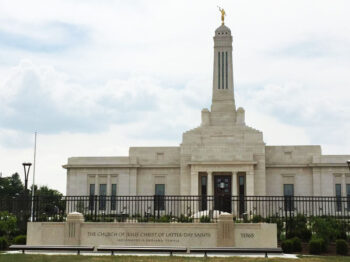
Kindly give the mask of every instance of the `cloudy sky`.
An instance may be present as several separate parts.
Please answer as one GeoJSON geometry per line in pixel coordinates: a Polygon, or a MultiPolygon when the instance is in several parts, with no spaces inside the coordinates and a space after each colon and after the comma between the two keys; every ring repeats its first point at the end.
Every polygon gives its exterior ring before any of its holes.
{"type": "Polygon", "coordinates": [[[129,146],[175,146],[181,143],[181,133],[200,124],[200,109],[210,106],[211,96],[214,30],[220,25],[220,15],[216,5],[223,6],[227,13],[226,24],[230,27],[234,37],[234,75],[236,104],[245,108],[247,124],[264,132],[264,140],[268,145],[321,144],[324,154],[346,154],[350,152],[350,1],[294,0],[268,0],[168,1],[56,0],[0,0],[0,170],[4,177],[18,171],[23,178],[22,161],[33,161],[34,131],[38,132],[36,181],[41,185],[47,185],[65,193],[66,174],[62,166],[70,156],[126,156],[129,146]]]}

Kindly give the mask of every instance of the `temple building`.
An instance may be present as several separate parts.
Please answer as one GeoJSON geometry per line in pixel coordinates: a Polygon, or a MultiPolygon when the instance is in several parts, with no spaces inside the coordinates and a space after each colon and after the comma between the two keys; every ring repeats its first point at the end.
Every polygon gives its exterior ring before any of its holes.
{"type": "Polygon", "coordinates": [[[71,157],[63,167],[67,170],[67,195],[118,195],[122,196],[135,195],[203,195],[226,196],[280,196],[284,195],[305,196],[350,196],[350,175],[346,162],[350,155],[323,155],[319,145],[269,146],[264,143],[262,132],[246,125],[245,120],[245,111],[242,107],[236,108],[234,96],[234,89],[231,30],[223,24],[215,30],[214,41],[214,48],[212,101],[210,110],[206,108],[201,111],[201,125],[183,133],[181,145],[174,147],[130,147],[129,156],[115,157],[71,157]]]}

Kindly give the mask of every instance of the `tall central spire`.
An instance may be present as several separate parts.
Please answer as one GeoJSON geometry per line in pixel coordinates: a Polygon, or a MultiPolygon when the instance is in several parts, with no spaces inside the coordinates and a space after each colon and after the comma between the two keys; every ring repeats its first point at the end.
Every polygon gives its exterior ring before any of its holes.
{"type": "MultiPolygon", "coordinates": [[[[232,46],[232,37],[230,29],[222,23],[220,27],[216,29],[214,39],[214,59],[213,82],[213,90],[211,112],[211,123],[215,125],[225,125],[236,122],[236,110],[234,98],[233,85],[232,46]]],[[[221,11],[223,20],[225,14],[223,9],[221,11]]]]}

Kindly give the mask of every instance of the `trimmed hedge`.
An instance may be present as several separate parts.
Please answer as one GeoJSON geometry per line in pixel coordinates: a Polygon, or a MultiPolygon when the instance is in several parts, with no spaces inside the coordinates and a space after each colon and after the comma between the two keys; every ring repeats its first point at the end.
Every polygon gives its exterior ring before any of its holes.
{"type": "Polygon", "coordinates": [[[14,244],[19,245],[25,245],[26,243],[26,235],[19,235],[15,237],[13,241],[14,244]]]}
{"type": "Polygon", "coordinates": [[[302,247],[301,240],[297,237],[295,237],[291,239],[293,244],[293,252],[300,252],[302,251],[302,247]]]}
{"type": "Polygon", "coordinates": [[[8,240],[4,237],[0,237],[0,250],[5,250],[7,249],[9,245],[8,240]]]}
{"type": "Polygon", "coordinates": [[[287,239],[287,240],[282,241],[281,246],[284,253],[293,253],[293,244],[294,244],[292,240],[291,239],[287,239]]]}
{"type": "Polygon", "coordinates": [[[282,241],[281,246],[284,253],[290,253],[297,252],[301,252],[302,250],[301,240],[297,237],[293,237],[295,238],[289,239],[282,241]]]}
{"type": "Polygon", "coordinates": [[[336,253],[340,255],[347,255],[348,253],[348,243],[343,239],[340,239],[336,240],[336,253]]]}
{"type": "Polygon", "coordinates": [[[316,238],[311,240],[310,239],[309,246],[309,252],[312,254],[320,254],[324,252],[327,252],[327,246],[325,240],[320,238],[316,238]]]}

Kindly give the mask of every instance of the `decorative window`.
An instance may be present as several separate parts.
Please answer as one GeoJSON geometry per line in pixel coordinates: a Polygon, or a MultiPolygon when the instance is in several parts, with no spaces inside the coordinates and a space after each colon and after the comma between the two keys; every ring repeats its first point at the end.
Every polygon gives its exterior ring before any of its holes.
{"type": "Polygon", "coordinates": [[[346,184],[346,189],[347,203],[347,208],[349,212],[350,210],[350,184],[346,184]]]}
{"type": "Polygon", "coordinates": [[[225,52],[225,58],[226,66],[225,64],[226,68],[225,72],[226,70],[226,80],[225,78],[226,82],[226,89],[228,89],[228,61],[227,52],[225,52]]]}
{"type": "Polygon", "coordinates": [[[95,184],[90,184],[89,187],[89,194],[90,196],[94,196],[95,194],[95,184]]]}
{"type": "Polygon", "coordinates": [[[294,209],[294,198],[293,200],[294,194],[294,184],[284,184],[283,187],[284,194],[285,200],[285,211],[293,211],[294,209]]]}
{"type": "Polygon", "coordinates": [[[111,210],[116,210],[116,202],[117,188],[117,184],[111,184],[111,210]]]}
{"type": "Polygon", "coordinates": [[[99,195],[100,199],[99,204],[99,209],[101,210],[105,210],[106,208],[106,199],[107,189],[107,185],[105,184],[101,184],[99,185],[100,187],[99,195]]]}
{"type": "Polygon", "coordinates": [[[201,195],[201,210],[207,210],[207,179],[208,179],[207,175],[204,175],[200,176],[201,195]]]}
{"type": "Polygon", "coordinates": [[[289,159],[293,158],[292,157],[292,151],[285,151],[284,154],[285,157],[289,159]]]}
{"type": "Polygon", "coordinates": [[[218,52],[218,89],[220,89],[220,52],[218,52]]]}
{"type": "Polygon", "coordinates": [[[342,208],[341,191],[341,184],[335,184],[335,188],[336,202],[336,210],[339,212],[341,212],[342,208]]]}
{"type": "Polygon", "coordinates": [[[165,210],[165,197],[164,199],[165,193],[165,184],[155,184],[155,210],[161,211],[159,210],[165,210]]]}
{"type": "Polygon", "coordinates": [[[224,70],[225,72],[224,67],[224,52],[220,53],[222,54],[222,89],[224,89],[224,70]]]}
{"type": "Polygon", "coordinates": [[[164,153],[162,152],[157,152],[156,155],[156,160],[163,160],[164,158],[164,153]]]}
{"type": "Polygon", "coordinates": [[[95,188],[95,184],[90,184],[89,187],[89,210],[93,210],[94,209],[94,205],[95,201],[94,203],[95,188]]]}

